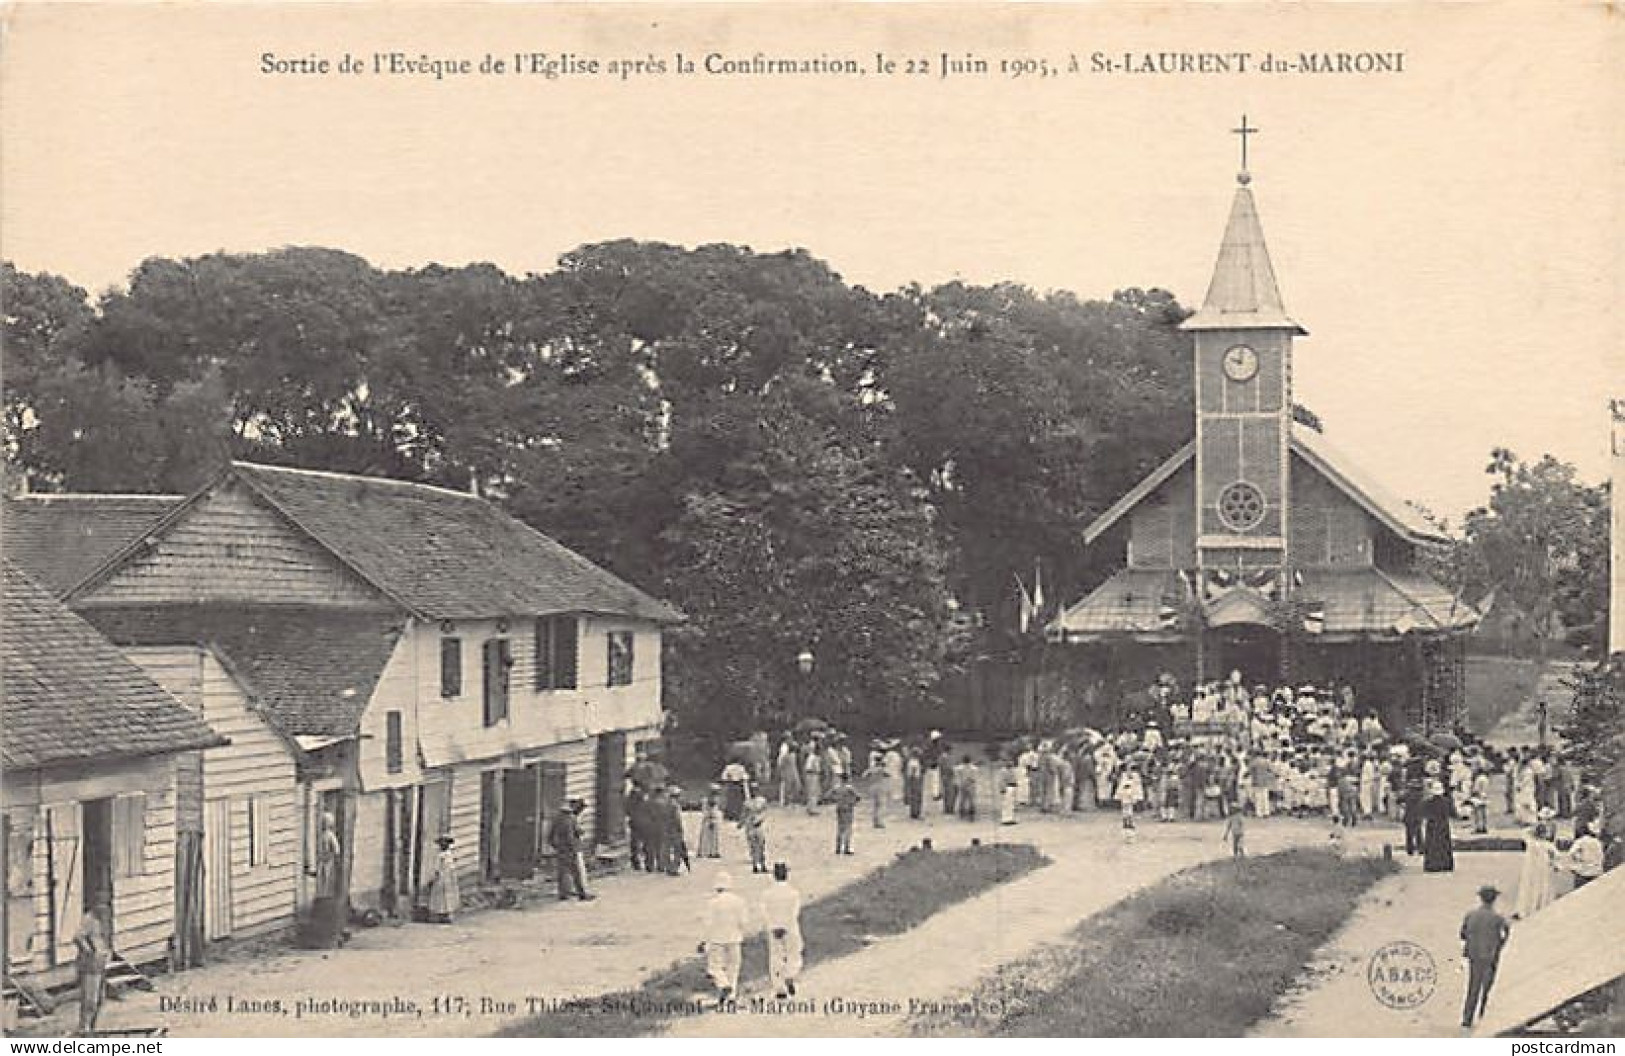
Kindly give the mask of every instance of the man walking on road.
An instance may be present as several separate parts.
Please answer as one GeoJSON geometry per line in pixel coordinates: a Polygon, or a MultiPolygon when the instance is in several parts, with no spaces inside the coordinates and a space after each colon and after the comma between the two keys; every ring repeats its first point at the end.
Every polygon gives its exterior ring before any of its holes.
{"type": "Polygon", "coordinates": [[[789,867],[781,861],[773,866],[774,883],[762,896],[761,908],[767,933],[769,979],[775,997],[781,1000],[796,994],[796,981],[803,966],[803,941],[800,927],[801,893],[789,883],[789,867]]]}
{"type": "Polygon", "coordinates": [[[1481,904],[1466,915],[1461,926],[1460,933],[1469,970],[1466,994],[1462,1016],[1462,1027],[1467,1028],[1483,1015],[1494,980],[1500,955],[1509,935],[1510,925],[1493,907],[1500,891],[1492,885],[1485,885],[1478,890],[1481,904]]]}
{"type": "Polygon", "coordinates": [[[705,913],[703,939],[699,947],[706,957],[707,972],[718,992],[718,1004],[725,1004],[733,999],[737,991],[742,961],[742,941],[750,926],[748,906],[742,898],[732,891],[732,880],[727,872],[719,872],[714,881],[714,894],[707,904],[705,913]]]}
{"type": "Polygon", "coordinates": [[[595,899],[586,889],[584,864],[581,849],[581,834],[578,816],[585,807],[584,800],[574,799],[569,802],[568,809],[557,816],[552,825],[549,842],[555,853],[558,900],[567,900],[573,892],[582,902],[595,899]]]}

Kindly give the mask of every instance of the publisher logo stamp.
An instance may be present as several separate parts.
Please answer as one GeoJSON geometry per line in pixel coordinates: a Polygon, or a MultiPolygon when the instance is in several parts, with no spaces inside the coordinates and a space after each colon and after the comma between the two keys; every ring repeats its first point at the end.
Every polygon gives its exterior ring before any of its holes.
{"type": "Polygon", "coordinates": [[[1413,942],[1401,940],[1387,943],[1375,951],[1368,965],[1367,978],[1372,994],[1383,1006],[1398,1010],[1415,1009],[1426,1003],[1434,994],[1438,980],[1437,967],[1431,954],[1424,948],[1413,942]]]}

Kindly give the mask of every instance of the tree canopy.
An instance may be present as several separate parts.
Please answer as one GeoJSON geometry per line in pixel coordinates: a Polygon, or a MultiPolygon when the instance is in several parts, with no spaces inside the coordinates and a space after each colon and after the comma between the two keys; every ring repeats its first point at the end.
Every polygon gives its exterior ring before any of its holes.
{"type": "Polygon", "coordinates": [[[1092,575],[1076,542],[1083,525],[1187,437],[1191,362],[1182,306],[1164,290],[1127,289],[1103,301],[1012,285],[912,287],[881,295],[851,284],[804,250],[761,254],[732,244],[690,248],[625,240],[578,247],[547,273],[515,277],[487,264],[385,271],[350,253],[310,247],[143,262],[124,288],[93,297],[59,277],[3,269],[7,370],[3,420],[9,471],[35,490],[187,491],[205,481],[228,457],[393,476],[479,490],[543,531],[673,602],[692,618],[673,638],[672,695],[693,721],[729,727],[791,709],[883,715],[927,701],[960,656],[1009,646],[1016,618],[1015,579],[1041,561],[1057,585],[1092,575]],[[794,659],[806,647],[819,657],[809,686],[796,686],[794,659]]]}

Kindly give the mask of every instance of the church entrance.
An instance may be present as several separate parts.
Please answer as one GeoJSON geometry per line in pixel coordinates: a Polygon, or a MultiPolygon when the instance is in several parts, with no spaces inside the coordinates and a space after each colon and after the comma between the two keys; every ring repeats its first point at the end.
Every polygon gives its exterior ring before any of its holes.
{"type": "Polygon", "coordinates": [[[1273,687],[1279,676],[1281,665],[1281,642],[1279,633],[1274,628],[1253,624],[1234,624],[1209,631],[1205,643],[1206,659],[1204,677],[1208,680],[1227,679],[1231,671],[1240,671],[1247,686],[1263,683],[1273,687]]]}

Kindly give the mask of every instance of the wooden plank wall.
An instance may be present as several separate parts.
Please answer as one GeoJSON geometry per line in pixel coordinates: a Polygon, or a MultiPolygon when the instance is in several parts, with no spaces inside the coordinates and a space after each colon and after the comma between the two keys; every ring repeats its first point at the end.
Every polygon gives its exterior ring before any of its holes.
{"type": "Polygon", "coordinates": [[[297,762],[293,750],[252,707],[242,689],[209,650],[190,646],[133,648],[125,651],[160,683],[202,715],[212,728],[232,743],[203,751],[202,789],[205,802],[229,801],[231,845],[233,936],[244,937],[293,926],[300,861],[297,762]],[[269,823],[266,860],[256,865],[251,860],[249,813],[256,798],[265,801],[262,815],[269,823]]]}
{"type": "MultiPolygon", "coordinates": [[[[40,808],[32,810],[35,911],[35,939],[30,943],[33,970],[45,973],[53,961],[47,948],[52,899],[62,905],[65,887],[72,906],[63,924],[76,926],[78,904],[82,898],[82,858],[75,857],[71,878],[64,862],[54,862],[56,889],[48,882],[50,846],[46,839],[45,811],[51,810],[53,826],[64,839],[58,844],[83,844],[78,825],[80,801],[140,793],[145,795],[145,839],[139,876],[114,875],[115,948],[132,962],[141,963],[165,959],[174,919],[173,899],[175,828],[174,756],[160,756],[128,763],[64,768],[40,773],[32,782],[40,808]]],[[[56,936],[54,963],[65,968],[49,977],[71,978],[74,955],[72,927],[65,927],[56,936]]]]}
{"type": "Polygon", "coordinates": [[[387,607],[388,601],[237,484],[229,480],[201,500],[144,552],[135,556],[75,604],[86,605],[179,602],[241,601],[257,604],[311,604],[357,608],[387,607]]]}

